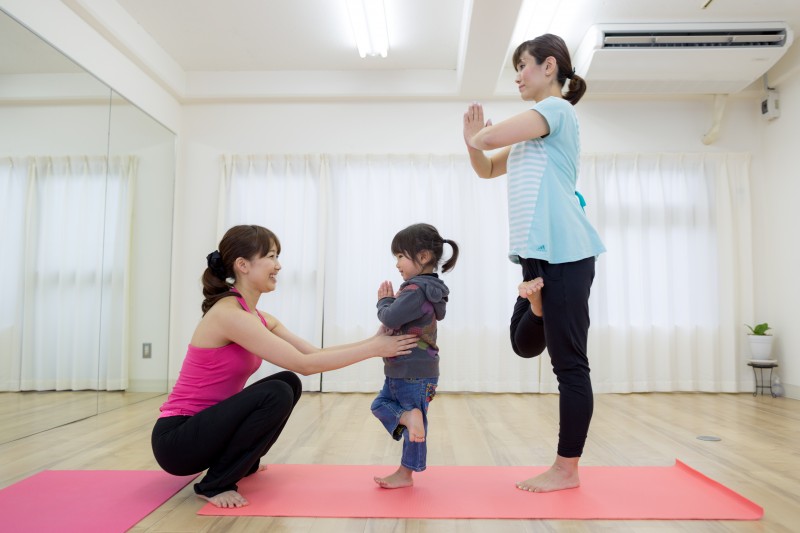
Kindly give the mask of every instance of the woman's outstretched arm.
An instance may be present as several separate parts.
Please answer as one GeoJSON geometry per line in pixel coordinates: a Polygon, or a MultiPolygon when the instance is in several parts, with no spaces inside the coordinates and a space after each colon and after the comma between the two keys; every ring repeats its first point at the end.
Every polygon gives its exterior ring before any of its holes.
{"type": "Polygon", "coordinates": [[[215,314],[210,311],[203,320],[209,320],[207,327],[220,331],[229,342],[233,342],[271,363],[286,369],[305,375],[338,369],[372,357],[392,357],[409,353],[419,340],[413,335],[390,336],[379,334],[355,343],[319,349],[292,333],[284,325],[276,325],[271,331],[264,327],[259,318],[243,310],[231,307],[226,309],[220,307],[215,314]]]}

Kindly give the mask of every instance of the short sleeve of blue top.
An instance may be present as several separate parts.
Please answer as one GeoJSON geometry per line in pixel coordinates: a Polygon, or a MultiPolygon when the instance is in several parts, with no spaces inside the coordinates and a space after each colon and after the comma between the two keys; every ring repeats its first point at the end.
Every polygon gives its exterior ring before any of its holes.
{"type": "Polygon", "coordinates": [[[580,150],[578,121],[572,104],[562,98],[549,97],[533,105],[532,110],[542,115],[549,125],[550,133],[545,137],[521,142],[512,147],[507,163],[509,231],[510,239],[509,259],[517,264],[521,258],[541,259],[553,263],[567,263],[598,255],[606,250],[597,232],[587,218],[576,193],[580,150]]]}

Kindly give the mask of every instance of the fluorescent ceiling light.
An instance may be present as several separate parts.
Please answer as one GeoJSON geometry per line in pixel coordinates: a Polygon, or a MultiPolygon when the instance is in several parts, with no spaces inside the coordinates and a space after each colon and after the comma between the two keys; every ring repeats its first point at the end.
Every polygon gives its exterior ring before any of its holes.
{"type": "Polygon", "coordinates": [[[384,6],[384,0],[346,0],[351,23],[359,53],[362,58],[369,56],[377,56],[386,57],[388,50],[388,41],[386,20],[384,6]]]}

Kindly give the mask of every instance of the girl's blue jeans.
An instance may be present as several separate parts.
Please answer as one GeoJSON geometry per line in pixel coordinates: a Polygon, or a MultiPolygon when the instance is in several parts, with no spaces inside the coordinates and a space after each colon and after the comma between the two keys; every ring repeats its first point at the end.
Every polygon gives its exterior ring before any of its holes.
{"type": "Polygon", "coordinates": [[[401,465],[413,471],[418,472],[425,470],[426,466],[427,447],[426,442],[410,442],[407,428],[399,423],[399,419],[404,412],[417,408],[421,410],[427,441],[428,427],[427,412],[429,403],[433,400],[439,378],[391,378],[387,377],[383,387],[371,406],[372,414],[379,419],[386,429],[396,441],[403,437],[403,447],[401,465]]]}

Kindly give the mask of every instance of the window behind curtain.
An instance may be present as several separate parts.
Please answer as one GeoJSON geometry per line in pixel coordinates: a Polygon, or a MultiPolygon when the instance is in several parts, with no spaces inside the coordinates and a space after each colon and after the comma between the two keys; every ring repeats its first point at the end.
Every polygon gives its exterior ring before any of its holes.
{"type": "Polygon", "coordinates": [[[587,211],[604,239],[608,252],[600,257],[591,302],[590,359],[595,390],[614,392],[681,391],[735,392],[749,387],[743,382],[744,356],[740,348],[742,324],[752,309],[752,265],[750,237],[749,155],[745,154],[590,154],[582,157],[580,186],[587,197],[587,211]]]}
{"type": "MultiPolygon", "coordinates": [[[[558,392],[547,354],[527,361],[514,356],[508,340],[508,321],[522,274],[507,258],[506,179],[485,180],[477,179],[464,156],[393,155],[347,156],[264,156],[264,160],[299,159],[321,181],[317,192],[305,178],[241,160],[237,179],[229,183],[220,207],[227,219],[281,228],[283,275],[304,268],[306,283],[281,283],[276,294],[267,296],[262,305],[283,319],[282,312],[294,317],[289,328],[315,343],[315,337],[327,345],[356,341],[374,333],[378,325],[375,311],[378,283],[388,278],[397,290],[401,282],[389,249],[392,236],[406,225],[417,222],[433,223],[444,237],[458,241],[462,254],[453,272],[442,276],[452,291],[446,318],[440,323],[441,365],[440,390],[511,392],[558,392]],[[289,260],[288,249],[318,250],[312,261],[289,260]],[[306,220],[299,213],[310,213],[316,224],[306,220]]],[[[591,320],[589,355],[596,392],[624,392],[652,390],[744,391],[739,372],[738,326],[749,305],[745,295],[752,282],[746,263],[749,259],[749,157],[741,154],[606,154],[583,156],[578,189],[587,198],[586,214],[598,229],[609,251],[600,256],[590,302],[591,320]]],[[[375,391],[383,380],[381,360],[371,360],[324,375],[322,390],[375,391]]]]}
{"type": "Polygon", "coordinates": [[[3,390],[44,390],[123,389],[127,387],[126,319],[127,263],[130,238],[131,190],[136,164],[134,158],[115,158],[110,162],[104,157],[32,157],[1,160],[0,167],[3,212],[7,214],[0,236],[0,245],[7,253],[0,272],[4,279],[11,280],[9,295],[0,302],[0,359],[6,380],[2,385],[3,390]]]}

